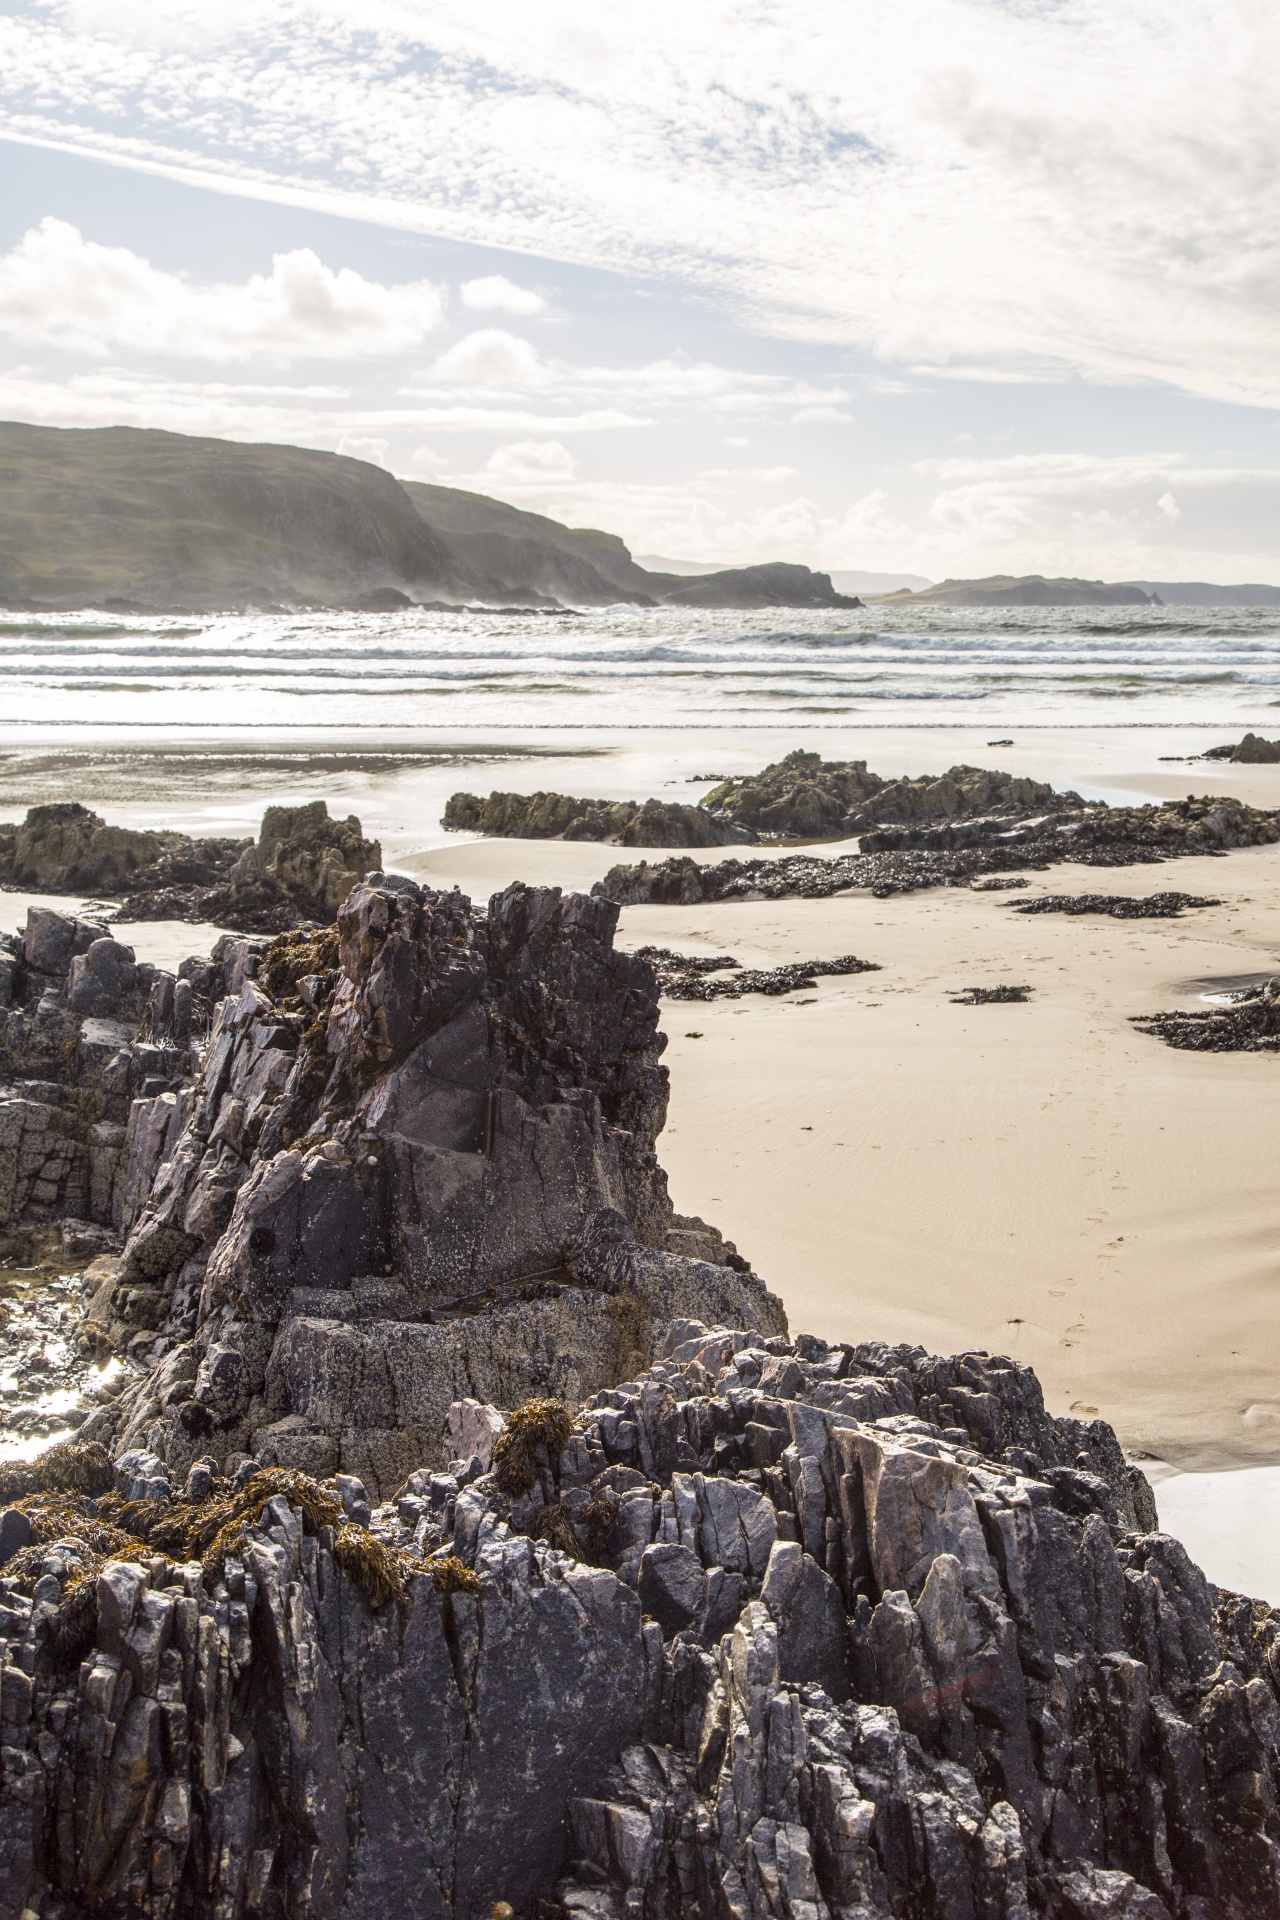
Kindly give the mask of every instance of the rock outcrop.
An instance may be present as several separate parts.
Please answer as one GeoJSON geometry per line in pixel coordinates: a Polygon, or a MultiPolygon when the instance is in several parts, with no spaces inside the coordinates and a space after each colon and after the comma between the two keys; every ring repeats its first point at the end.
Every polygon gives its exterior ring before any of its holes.
{"type": "MultiPolygon", "coordinates": [[[[62,1062],[64,1094],[130,1100],[109,1191],[123,1245],[94,1261],[88,1335],[138,1369],[121,1394],[32,1464],[0,1463],[0,1913],[44,1920],[510,1920],[1270,1920],[1280,1908],[1280,1613],[1213,1587],[1159,1525],[1150,1489],[1103,1421],[1051,1417],[1031,1369],[997,1355],[789,1337],[780,1305],[713,1227],[673,1214],[654,1148],[667,1100],[652,969],[614,949],[611,904],[513,885],[487,907],[375,874],[352,890],[333,929],[226,941],[177,980],[148,973],[96,927],[39,912],[7,953],[6,1063],[62,1062]],[[69,1005],[87,986],[116,995],[110,1073],[79,1057],[96,1016],[69,1005]]],[[[45,1157],[19,1208],[31,1220],[81,1189],[45,1157]]]]}
{"type": "Polygon", "coordinates": [[[448,1409],[449,1468],[416,1471],[376,1509],[358,1479],[243,1469],[238,1493],[201,1459],[181,1486],[145,1451],[117,1456],[112,1495],[30,1491],[18,1512],[35,1539],[0,1568],[4,1741],[0,1754],[0,1901],[5,1912],[58,1916],[387,1916],[387,1920],[481,1920],[481,1916],[789,1920],[1269,1920],[1280,1905],[1280,1614],[1213,1588],[1157,1523],[1151,1492],[1103,1422],[1050,1418],[1030,1370],[986,1353],[938,1359],[915,1347],[841,1346],[673,1319],[654,1365],[569,1412],[543,1399],[509,1418],[471,1399],[448,1409]]]}
{"type": "Polygon", "coordinates": [[[0,828],[0,885],[59,894],[125,896],[112,917],[123,921],[173,919],[212,923],[247,932],[280,932],[310,920],[331,922],[339,905],[364,873],[381,867],[380,843],[364,838],[358,817],[332,821],[323,800],[292,808],[267,808],[257,842],[113,827],[79,802],[63,802],[31,808],[20,826],[0,828]]]}
{"type": "Polygon", "coordinates": [[[1247,732],[1239,742],[1210,749],[1201,758],[1226,761],[1242,764],[1260,764],[1280,762],[1280,741],[1269,740],[1252,732],[1247,732]]]}
{"type": "Polygon", "coordinates": [[[350,893],[333,933],[226,943],[218,958],[226,993],[213,1020],[200,1073],[180,1103],[136,1104],[120,1181],[141,1198],[115,1271],[90,1310],[106,1341],[156,1359],[148,1378],[90,1421],[83,1432],[154,1453],[182,1472],[197,1455],[249,1456],[311,1472],[352,1471],[381,1493],[437,1453],[446,1408],[462,1394],[509,1405],[540,1391],[573,1399],[607,1382],[672,1314],[699,1312],[781,1328],[781,1308],[737,1257],[691,1258],[667,1244],[678,1229],[654,1147],[667,1107],[655,978],[646,964],[612,948],[617,911],[610,903],[513,886],[477,914],[463,895],[425,892],[409,881],[375,874],[350,893]]]}
{"type": "Polygon", "coordinates": [[[1011,821],[1081,806],[1080,796],[1023,777],[960,765],[941,775],[887,780],[868,770],[865,761],[824,762],[819,754],[799,748],[755,775],[723,781],[700,804],[715,817],[746,828],[761,839],[840,839],[883,826],[911,826],[972,819],[1011,821]]]}
{"type": "Polygon", "coordinates": [[[503,837],[600,841],[634,847],[690,847],[752,843],[757,837],[752,830],[710,817],[701,807],[655,800],[612,802],[539,792],[529,795],[492,791],[486,798],[461,791],[449,797],[441,824],[450,829],[503,837]]]}
{"type": "Polygon", "coordinates": [[[1233,798],[1207,797],[1131,808],[1111,808],[1102,803],[1084,804],[1012,825],[1004,817],[982,817],[934,826],[877,829],[862,835],[857,853],[828,858],[799,853],[773,859],[729,857],[703,866],[685,857],[613,867],[593,890],[619,904],[694,904],[717,899],[823,897],[861,887],[880,897],[941,885],[968,886],[977,876],[1049,867],[1059,862],[1108,867],[1157,863],[1172,858],[1221,854],[1232,849],[1280,841],[1280,811],[1253,808],[1233,798]]]}

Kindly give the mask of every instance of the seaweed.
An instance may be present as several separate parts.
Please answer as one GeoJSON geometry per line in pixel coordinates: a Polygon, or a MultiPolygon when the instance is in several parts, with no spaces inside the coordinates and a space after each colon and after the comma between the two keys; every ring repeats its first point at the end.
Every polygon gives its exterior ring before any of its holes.
{"type": "Polygon", "coordinates": [[[347,1520],[336,1530],[333,1549],[336,1560],[348,1577],[362,1588],[374,1606],[381,1606],[393,1598],[399,1603],[405,1603],[409,1576],[421,1570],[420,1564],[403,1551],[385,1544],[366,1528],[347,1520]]]}
{"type": "Polygon", "coordinates": [[[444,1593],[461,1591],[479,1593],[480,1583],[477,1574],[455,1555],[448,1555],[426,1562],[426,1568],[436,1590],[444,1593]]]}
{"type": "Polygon", "coordinates": [[[283,1001],[298,997],[298,982],[306,977],[332,975],[339,966],[340,945],[336,927],[305,927],[280,934],[272,943],[262,958],[255,980],[276,1000],[283,1001]]]}
{"type": "Polygon", "coordinates": [[[99,1442],[87,1442],[70,1438],[52,1446],[32,1461],[17,1460],[0,1463],[0,1501],[11,1504],[39,1492],[63,1492],[96,1496],[109,1491],[114,1483],[114,1470],[108,1449],[99,1442]]]}
{"type": "Polygon", "coordinates": [[[554,1502],[540,1507],[533,1515],[528,1528],[529,1537],[557,1550],[577,1561],[583,1560],[582,1546],[567,1510],[560,1502],[554,1502]]]}
{"type": "Polygon", "coordinates": [[[553,1399],[533,1399],[511,1412],[493,1450],[492,1469],[495,1481],[502,1492],[513,1497],[532,1489],[537,1479],[537,1448],[545,1447],[548,1459],[555,1463],[566,1446],[572,1429],[570,1411],[561,1401],[553,1399]]]}
{"type": "Polygon", "coordinates": [[[1186,908],[1207,908],[1222,905],[1221,900],[1169,890],[1143,897],[1099,894],[1063,895],[1043,895],[1012,903],[1012,911],[1023,915],[1054,914],[1072,915],[1099,914],[1122,919],[1179,917],[1186,908]]]}

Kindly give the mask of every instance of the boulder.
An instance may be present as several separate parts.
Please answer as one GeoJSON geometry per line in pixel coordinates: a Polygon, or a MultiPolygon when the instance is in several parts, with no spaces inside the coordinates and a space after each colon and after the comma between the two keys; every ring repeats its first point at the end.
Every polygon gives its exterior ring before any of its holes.
{"type": "Polygon", "coordinates": [[[82,954],[77,954],[71,959],[68,986],[68,1002],[78,1013],[103,1017],[112,1013],[134,992],[137,981],[137,969],[134,949],[105,935],[93,941],[82,954]]]}

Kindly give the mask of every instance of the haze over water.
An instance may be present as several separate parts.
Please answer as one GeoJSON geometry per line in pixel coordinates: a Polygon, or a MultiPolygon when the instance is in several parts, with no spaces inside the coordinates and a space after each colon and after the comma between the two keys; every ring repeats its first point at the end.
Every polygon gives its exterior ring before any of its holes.
{"type": "Polygon", "coordinates": [[[939,726],[1265,725],[1269,707],[1280,706],[1280,611],[1275,609],[1083,608],[1046,611],[884,607],[855,611],[703,612],[620,607],[569,615],[404,612],[385,615],[294,613],[149,618],[123,614],[0,615],[0,720],[39,727],[462,728],[730,727],[939,726]]]}

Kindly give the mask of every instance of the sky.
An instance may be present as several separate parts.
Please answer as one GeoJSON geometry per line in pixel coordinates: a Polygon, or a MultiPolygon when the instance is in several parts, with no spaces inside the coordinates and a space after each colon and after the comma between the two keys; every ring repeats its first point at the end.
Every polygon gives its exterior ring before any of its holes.
{"type": "Polygon", "coordinates": [[[636,553],[727,564],[771,559],[941,577],[1036,571],[1092,577],[1280,582],[1280,11],[1262,0],[619,0],[608,9],[574,0],[0,0],[0,417],[61,426],[134,425],[328,448],[623,535],[636,553]]]}

